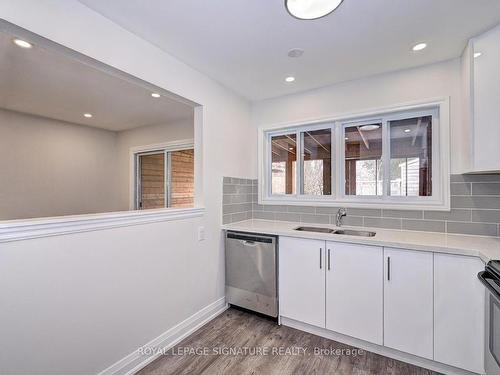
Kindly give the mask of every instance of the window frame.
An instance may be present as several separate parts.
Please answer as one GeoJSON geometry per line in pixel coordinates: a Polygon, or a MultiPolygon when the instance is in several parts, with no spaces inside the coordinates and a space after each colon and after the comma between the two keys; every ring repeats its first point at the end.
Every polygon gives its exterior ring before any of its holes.
{"type": "MultiPolygon", "coordinates": [[[[171,178],[170,174],[171,170],[170,153],[175,151],[190,150],[195,150],[194,140],[188,139],[189,140],[184,140],[134,147],[130,148],[130,174],[129,189],[130,193],[129,202],[130,210],[139,211],[149,211],[139,208],[139,190],[140,179],[139,175],[140,169],[138,164],[138,160],[141,155],[156,154],[164,153],[164,160],[165,176],[164,180],[165,186],[165,190],[164,207],[159,209],[172,209],[168,206],[170,203],[170,198],[171,190],[170,186],[171,178]]],[[[196,191],[195,193],[195,206],[196,204],[196,191]]],[[[196,165],[196,154],[195,156],[195,167],[196,165]]]]}
{"type": "Polygon", "coordinates": [[[336,127],[334,122],[328,121],[314,124],[291,127],[274,131],[265,131],[266,145],[264,159],[266,159],[266,179],[265,183],[266,195],[277,201],[287,201],[290,199],[300,202],[304,199],[324,200],[329,200],[335,196],[335,180],[336,160],[331,161],[331,185],[332,195],[309,195],[296,193],[303,191],[302,171],[303,165],[301,133],[305,131],[310,131],[330,129],[331,133],[331,139],[332,159],[336,156],[336,143],[335,141],[336,127]],[[272,194],[272,170],[271,166],[272,162],[272,145],[271,138],[277,136],[286,135],[295,134],[296,138],[296,152],[297,156],[296,165],[296,173],[295,194],[272,194]]]}
{"type": "Polygon", "coordinates": [[[440,211],[450,211],[450,185],[449,128],[449,98],[439,98],[429,100],[376,109],[363,113],[343,115],[329,118],[306,120],[297,123],[272,125],[259,128],[259,182],[258,200],[259,204],[278,205],[282,204],[369,208],[383,208],[413,210],[421,210],[430,209],[440,211]],[[271,194],[271,170],[270,166],[271,152],[271,136],[295,133],[297,138],[297,173],[296,192],[300,192],[302,182],[302,154],[300,138],[300,132],[317,130],[331,128],[332,134],[332,169],[331,173],[332,183],[332,194],[320,196],[297,194],[289,194],[275,195],[271,194]],[[432,196],[390,196],[390,122],[421,116],[432,116],[432,196]],[[366,124],[375,122],[382,123],[382,136],[383,194],[379,196],[350,196],[345,194],[345,128],[349,126],[366,124]]]}

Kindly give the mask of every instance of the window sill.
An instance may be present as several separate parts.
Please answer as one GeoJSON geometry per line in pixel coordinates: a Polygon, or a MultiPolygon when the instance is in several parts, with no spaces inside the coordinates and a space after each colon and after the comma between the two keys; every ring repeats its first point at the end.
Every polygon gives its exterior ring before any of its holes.
{"type": "Polygon", "coordinates": [[[437,201],[429,201],[425,202],[416,200],[412,201],[389,201],[371,200],[367,199],[363,201],[355,201],[347,199],[335,199],[324,197],[310,197],[312,198],[303,197],[295,199],[290,197],[274,197],[260,198],[258,202],[261,205],[280,205],[303,206],[334,207],[356,208],[367,209],[379,209],[402,210],[420,210],[443,211],[450,211],[451,207],[449,201],[445,202],[437,201]]]}
{"type": "Polygon", "coordinates": [[[106,213],[77,215],[42,218],[13,220],[9,221],[0,221],[0,243],[52,236],[67,234],[93,231],[159,222],[171,221],[203,216],[204,212],[204,208],[195,208],[173,209],[165,208],[167,209],[150,210],[146,211],[129,211],[106,213]]]}

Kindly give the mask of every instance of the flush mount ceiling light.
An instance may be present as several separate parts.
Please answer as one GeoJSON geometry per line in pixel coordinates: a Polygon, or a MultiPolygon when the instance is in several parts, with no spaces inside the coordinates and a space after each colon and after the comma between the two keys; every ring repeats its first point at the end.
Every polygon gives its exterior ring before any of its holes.
{"type": "Polygon", "coordinates": [[[481,52],[477,52],[473,54],[474,58],[477,58],[481,56],[483,54],[481,52]]]}
{"type": "Polygon", "coordinates": [[[151,96],[154,98],[160,98],[161,95],[157,93],[151,93],[151,96]]]}
{"type": "Polygon", "coordinates": [[[291,76],[287,77],[285,79],[286,82],[290,83],[295,81],[295,77],[291,76]]]}
{"type": "Polygon", "coordinates": [[[32,48],[32,44],[28,42],[21,39],[15,38],[17,39],[13,39],[13,42],[18,46],[22,48],[32,48]]]}
{"type": "Polygon", "coordinates": [[[407,133],[411,132],[411,130],[409,129],[405,129],[404,132],[407,133]]]}
{"type": "Polygon", "coordinates": [[[375,130],[380,128],[380,125],[373,124],[371,125],[364,125],[360,127],[360,130],[365,131],[370,131],[375,130]]]}
{"type": "Polygon", "coordinates": [[[415,45],[412,48],[413,51],[420,51],[426,48],[427,46],[427,44],[425,43],[419,43],[415,45]]]}
{"type": "Polygon", "coordinates": [[[287,55],[292,58],[297,58],[303,55],[304,51],[303,49],[298,48],[294,48],[289,50],[287,55]]]}
{"type": "Polygon", "coordinates": [[[285,0],[285,6],[288,12],[294,17],[298,19],[305,20],[312,20],[320,18],[325,16],[333,12],[341,4],[343,0],[285,0]]]}
{"type": "Polygon", "coordinates": [[[93,116],[93,115],[89,113],[85,113],[83,116],[87,118],[92,118],[93,116]]]}

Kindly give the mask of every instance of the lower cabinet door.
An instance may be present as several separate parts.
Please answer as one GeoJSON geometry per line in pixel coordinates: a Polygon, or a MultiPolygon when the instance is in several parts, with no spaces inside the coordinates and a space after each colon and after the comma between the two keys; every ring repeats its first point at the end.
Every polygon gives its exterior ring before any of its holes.
{"type": "Polygon", "coordinates": [[[384,248],[384,345],[391,348],[429,359],[433,359],[433,253],[389,248],[384,248]]]}
{"type": "Polygon", "coordinates": [[[325,328],[325,241],[284,237],[280,237],[279,244],[279,293],[280,315],[289,318],[319,327],[325,328]]]}
{"type": "Polygon", "coordinates": [[[377,344],[383,345],[383,248],[379,247],[331,242],[327,242],[326,263],[326,328],[333,331],[377,344]]]}
{"type": "Polygon", "coordinates": [[[478,373],[484,373],[485,289],[477,277],[478,272],[484,270],[484,263],[478,258],[444,254],[434,254],[434,360],[450,365],[478,373]]]}

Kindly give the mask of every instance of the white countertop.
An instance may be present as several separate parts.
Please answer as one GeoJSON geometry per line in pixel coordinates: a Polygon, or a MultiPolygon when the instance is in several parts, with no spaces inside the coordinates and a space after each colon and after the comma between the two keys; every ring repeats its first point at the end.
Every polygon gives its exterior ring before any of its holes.
{"type": "Polygon", "coordinates": [[[228,230],[293,237],[327,240],[333,241],[401,248],[413,250],[438,252],[461,255],[475,256],[479,257],[485,262],[496,259],[500,259],[500,237],[489,237],[413,231],[380,229],[379,228],[341,227],[362,230],[369,230],[377,232],[375,237],[361,237],[311,232],[300,232],[293,229],[299,226],[307,226],[336,228],[332,225],[310,224],[303,223],[260,220],[252,219],[221,226],[224,230],[228,230]]]}

